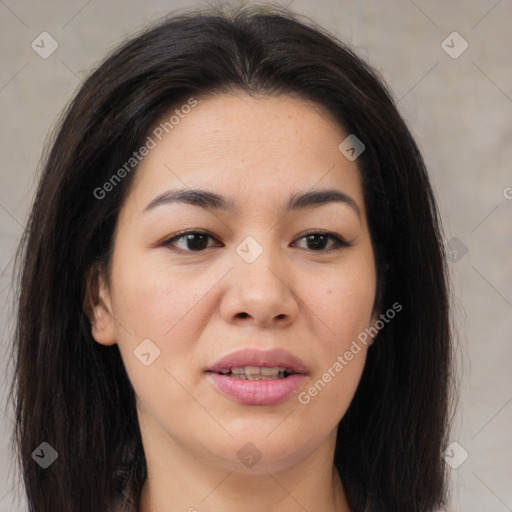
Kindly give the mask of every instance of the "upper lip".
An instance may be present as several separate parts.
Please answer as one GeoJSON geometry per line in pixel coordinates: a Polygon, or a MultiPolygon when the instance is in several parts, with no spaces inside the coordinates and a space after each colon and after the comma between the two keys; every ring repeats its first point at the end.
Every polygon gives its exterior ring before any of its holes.
{"type": "Polygon", "coordinates": [[[219,373],[223,370],[227,370],[234,367],[236,368],[248,366],[261,367],[283,367],[291,373],[296,373],[307,374],[307,368],[305,364],[302,360],[283,349],[274,349],[265,351],[253,349],[245,349],[232,352],[223,357],[208,367],[206,371],[219,373]]]}

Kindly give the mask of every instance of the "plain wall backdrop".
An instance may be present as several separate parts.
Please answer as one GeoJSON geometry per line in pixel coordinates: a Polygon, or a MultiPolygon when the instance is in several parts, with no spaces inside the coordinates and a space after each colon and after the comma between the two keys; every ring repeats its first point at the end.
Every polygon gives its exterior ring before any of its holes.
{"type": "MultiPolygon", "coordinates": [[[[408,123],[424,155],[438,199],[451,260],[454,302],[453,316],[458,329],[459,345],[457,353],[461,391],[456,422],[451,437],[453,451],[445,455],[452,474],[452,512],[503,512],[512,510],[512,382],[510,370],[512,362],[512,70],[512,0],[433,1],[419,0],[298,0],[280,3],[310,17],[354,47],[356,51],[380,72],[393,91],[399,108],[408,123]]],[[[8,357],[14,307],[12,284],[13,257],[35,191],[38,165],[44,143],[64,106],[68,103],[87,74],[102,60],[110,49],[148,23],[173,10],[206,5],[195,1],[134,0],[28,1],[0,0],[0,151],[0,326],[0,372],[5,379],[0,385],[0,512],[27,511],[21,490],[14,485],[14,463],[10,447],[12,409],[5,408],[5,395],[10,379],[8,357]]]]}

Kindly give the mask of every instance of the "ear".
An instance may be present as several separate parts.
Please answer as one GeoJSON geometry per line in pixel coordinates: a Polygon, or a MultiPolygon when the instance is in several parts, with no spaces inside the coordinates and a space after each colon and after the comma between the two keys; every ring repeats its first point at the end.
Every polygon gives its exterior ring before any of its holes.
{"type": "MultiPolygon", "coordinates": [[[[371,316],[370,324],[370,328],[374,327],[377,321],[379,320],[381,312],[381,308],[377,309],[374,308],[374,309],[371,316]]],[[[371,335],[371,338],[369,342],[368,341],[368,346],[372,346],[375,341],[375,339],[378,334],[377,332],[377,335],[371,335]]]]}
{"type": "Polygon", "coordinates": [[[377,288],[376,294],[374,298],[374,300],[370,321],[370,326],[374,326],[377,320],[379,320],[380,315],[382,312],[381,298],[379,294],[379,289],[377,288]]]}
{"type": "Polygon", "coordinates": [[[108,282],[104,268],[99,264],[93,264],[90,269],[86,272],[85,283],[84,310],[88,318],[91,325],[91,333],[94,339],[99,343],[103,345],[114,345],[117,341],[115,330],[115,323],[109,291],[108,282]]]}

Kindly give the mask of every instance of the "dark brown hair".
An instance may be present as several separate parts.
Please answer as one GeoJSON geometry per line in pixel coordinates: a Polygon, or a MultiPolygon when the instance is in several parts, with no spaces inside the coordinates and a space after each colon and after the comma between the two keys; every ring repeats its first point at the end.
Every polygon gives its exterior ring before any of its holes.
{"type": "Polygon", "coordinates": [[[452,344],[450,331],[447,276],[438,213],[423,160],[382,79],[346,45],[314,23],[281,7],[216,8],[169,16],[118,48],[90,75],[67,108],[43,163],[42,175],[18,256],[19,305],[13,350],[15,377],[10,393],[16,409],[15,443],[31,512],[94,512],[111,510],[123,499],[123,511],[135,510],[138,495],[147,474],[136,412],[134,394],[116,345],[107,347],[94,342],[84,307],[84,277],[96,262],[108,262],[117,216],[136,170],[130,173],[101,200],[93,194],[142,145],[155,121],[182,98],[227,92],[274,95],[294,93],[327,109],[348,134],[355,134],[367,148],[357,160],[363,181],[365,205],[377,264],[378,289],[376,306],[381,312],[397,302],[404,308],[378,335],[368,354],[362,378],[350,407],[339,424],[335,461],[353,511],[430,512],[447,504],[447,475],[441,454],[447,443],[451,389],[452,344]],[[30,454],[44,440],[58,452],[58,459],[46,470],[35,463],[30,454]]]}

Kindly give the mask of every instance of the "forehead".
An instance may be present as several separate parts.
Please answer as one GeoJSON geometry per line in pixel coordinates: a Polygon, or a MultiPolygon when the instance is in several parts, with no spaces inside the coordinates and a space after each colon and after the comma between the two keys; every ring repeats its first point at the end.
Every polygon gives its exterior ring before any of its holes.
{"type": "Polygon", "coordinates": [[[274,198],[279,197],[279,204],[292,193],[315,188],[336,188],[351,196],[363,210],[360,174],[356,164],[343,156],[338,147],[347,135],[342,128],[323,107],[298,97],[288,95],[255,97],[244,94],[223,94],[209,97],[194,97],[197,102],[193,108],[181,109],[179,105],[174,107],[157,121],[149,133],[155,144],[138,167],[132,187],[135,196],[141,201],[149,200],[171,188],[201,188],[232,197],[240,208],[253,202],[270,207],[274,198]]]}

